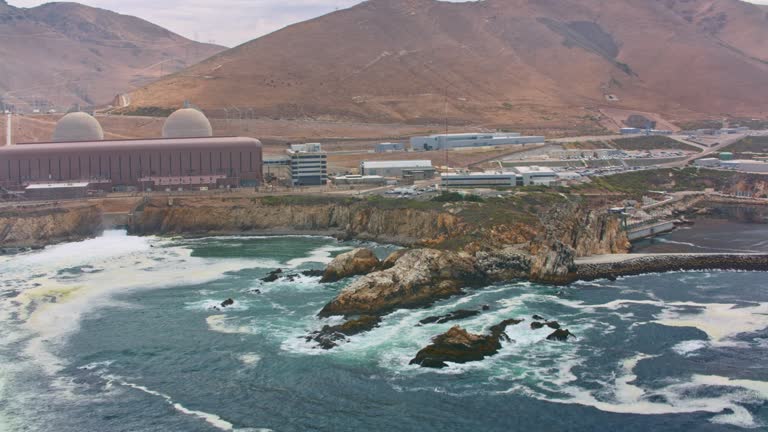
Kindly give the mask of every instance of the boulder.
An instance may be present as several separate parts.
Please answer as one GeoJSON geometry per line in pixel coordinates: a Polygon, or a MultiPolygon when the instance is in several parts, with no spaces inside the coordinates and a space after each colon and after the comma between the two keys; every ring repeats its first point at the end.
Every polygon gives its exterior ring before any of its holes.
{"type": "Polygon", "coordinates": [[[320,311],[319,315],[324,317],[336,315],[350,316],[357,315],[381,315],[400,308],[413,308],[426,306],[437,300],[460,294],[463,287],[484,285],[487,281],[485,276],[476,266],[473,258],[461,253],[428,249],[410,250],[397,260],[395,266],[389,269],[371,273],[356,280],[342,291],[320,311]]]}
{"type": "Polygon", "coordinates": [[[535,321],[530,324],[531,328],[535,330],[540,329],[546,326],[552,329],[560,329],[560,324],[556,321],[535,321]]]}
{"type": "Polygon", "coordinates": [[[321,330],[314,332],[305,338],[307,342],[313,341],[317,342],[322,349],[331,349],[337,346],[339,342],[344,341],[350,336],[367,331],[369,331],[378,326],[381,320],[379,317],[371,316],[362,316],[356,319],[348,321],[342,324],[333,326],[326,325],[321,330]]]}
{"type": "Polygon", "coordinates": [[[269,272],[267,276],[261,279],[261,281],[268,283],[274,282],[275,281],[280,278],[283,272],[283,270],[281,269],[277,269],[270,272],[269,272]]]}
{"type": "Polygon", "coordinates": [[[234,304],[234,300],[230,298],[221,303],[221,307],[224,308],[225,308],[234,304]]]}
{"type": "Polygon", "coordinates": [[[313,277],[322,277],[326,271],[322,270],[304,270],[306,271],[301,271],[302,276],[313,277]]]}
{"type": "Polygon", "coordinates": [[[335,282],[348,277],[367,274],[376,269],[380,263],[374,252],[366,248],[358,248],[351,251],[339,255],[333,259],[326,269],[320,282],[325,283],[335,282]]]}
{"type": "Polygon", "coordinates": [[[431,368],[442,368],[447,366],[447,362],[458,363],[464,363],[482,360],[486,357],[496,354],[502,347],[501,340],[510,341],[505,332],[506,326],[517,324],[523,320],[510,319],[491,327],[491,335],[472,334],[458,326],[453,327],[445,333],[435,337],[430,345],[419,351],[409,363],[431,368]]]}
{"type": "Polygon", "coordinates": [[[424,319],[420,320],[420,324],[428,324],[435,323],[440,324],[456,320],[464,319],[478,315],[482,312],[481,311],[475,310],[457,310],[444,315],[436,316],[431,316],[424,319]]]}
{"type": "Polygon", "coordinates": [[[546,339],[552,341],[567,341],[569,337],[575,338],[576,336],[566,329],[558,329],[549,335],[548,335],[546,339]]]}

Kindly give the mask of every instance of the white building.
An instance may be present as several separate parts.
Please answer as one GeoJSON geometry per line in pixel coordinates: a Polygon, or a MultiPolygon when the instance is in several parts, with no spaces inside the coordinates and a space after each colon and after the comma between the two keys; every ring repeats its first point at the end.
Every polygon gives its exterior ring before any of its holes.
{"type": "Polygon", "coordinates": [[[560,180],[555,172],[547,168],[537,167],[518,167],[506,172],[489,172],[459,173],[453,174],[449,173],[441,175],[441,186],[446,189],[455,188],[505,188],[538,185],[549,185],[560,180]]]}
{"type": "Polygon", "coordinates": [[[287,152],[290,159],[290,164],[289,168],[292,184],[294,186],[310,186],[325,185],[328,179],[327,174],[327,154],[323,152],[321,144],[316,143],[290,145],[292,146],[287,152]]]}
{"type": "Polygon", "coordinates": [[[360,165],[360,175],[376,175],[384,177],[402,177],[407,174],[418,174],[418,177],[426,178],[430,178],[434,176],[435,170],[431,160],[394,160],[390,161],[362,161],[360,165]]]}
{"type": "Polygon", "coordinates": [[[544,167],[534,166],[519,166],[512,169],[522,177],[522,182],[524,186],[539,185],[543,185],[547,186],[558,181],[558,176],[552,169],[544,167]]]}
{"type": "Polygon", "coordinates": [[[416,151],[421,151],[451,149],[473,147],[489,147],[509,145],[518,145],[536,143],[545,143],[545,137],[541,136],[522,136],[518,133],[464,133],[462,134],[438,134],[427,136],[412,137],[410,141],[412,149],[416,151]]]}

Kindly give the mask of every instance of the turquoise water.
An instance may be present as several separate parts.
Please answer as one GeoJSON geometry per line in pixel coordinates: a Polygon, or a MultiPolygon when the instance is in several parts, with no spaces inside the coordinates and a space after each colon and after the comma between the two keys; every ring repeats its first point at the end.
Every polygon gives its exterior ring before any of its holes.
{"type": "MultiPolygon", "coordinates": [[[[304,335],[338,319],[320,320],[314,316],[348,281],[323,286],[310,277],[267,284],[257,280],[276,268],[296,270],[321,268],[335,255],[361,244],[314,237],[228,237],[191,240],[131,237],[113,231],[100,238],[0,259],[0,431],[177,431],[262,430],[285,431],[532,431],[589,431],[766,430],[768,419],[768,274],[723,272],[650,275],[554,288],[520,282],[484,287],[420,310],[401,310],[387,316],[378,329],[355,337],[336,349],[324,352],[304,339],[304,335]],[[416,352],[455,323],[417,326],[422,318],[459,309],[471,309],[489,305],[490,311],[457,323],[477,333],[506,318],[521,317],[528,321],[507,330],[512,339],[496,357],[435,371],[407,365],[416,352]],[[579,337],[567,343],[546,342],[547,330],[531,330],[528,325],[532,313],[555,319],[579,337]],[[236,303],[220,312],[211,308],[229,297],[236,303]]],[[[370,244],[382,257],[394,248],[370,244]]]]}

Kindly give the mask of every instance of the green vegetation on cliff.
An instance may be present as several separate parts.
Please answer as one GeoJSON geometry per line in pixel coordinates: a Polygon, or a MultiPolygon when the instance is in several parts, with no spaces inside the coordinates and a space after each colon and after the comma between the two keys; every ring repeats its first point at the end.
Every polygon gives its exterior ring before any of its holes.
{"type": "Polygon", "coordinates": [[[605,192],[626,194],[633,197],[642,196],[650,190],[671,192],[682,191],[702,191],[711,188],[717,191],[721,191],[733,183],[739,175],[730,171],[690,168],[674,169],[644,170],[594,178],[591,183],[574,188],[575,191],[584,192],[605,192]]]}
{"type": "Polygon", "coordinates": [[[725,150],[738,154],[740,158],[749,158],[745,153],[762,155],[763,154],[768,154],[768,137],[764,136],[749,136],[727,147],[725,150]]]}

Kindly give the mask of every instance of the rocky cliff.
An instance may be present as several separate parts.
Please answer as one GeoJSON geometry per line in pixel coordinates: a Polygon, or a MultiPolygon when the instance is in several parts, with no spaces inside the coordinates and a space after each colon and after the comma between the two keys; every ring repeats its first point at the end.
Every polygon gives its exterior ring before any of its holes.
{"type": "Polygon", "coordinates": [[[130,231],[136,234],[183,234],[192,235],[257,232],[326,234],[344,238],[371,240],[404,245],[424,245],[461,234],[465,228],[456,216],[438,211],[403,208],[386,209],[370,207],[363,202],[329,200],[325,202],[267,199],[225,199],[179,199],[171,203],[155,199],[135,213],[130,231]]]}
{"type": "Polygon", "coordinates": [[[0,212],[0,248],[12,249],[17,248],[37,247],[67,241],[75,241],[98,235],[103,231],[102,209],[97,205],[84,204],[65,208],[46,206],[34,206],[17,208],[0,212]]]}
{"type": "Polygon", "coordinates": [[[543,232],[529,245],[529,255],[531,259],[530,279],[550,283],[566,283],[570,281],[575,271],[574,260],[579,257],[601,254],[626,253],[629,249],[630,243],[621,227],[621,220],[602,209],[595,209],[582,204],[574,204],[557,207],[542,215],[543,232]]]}

